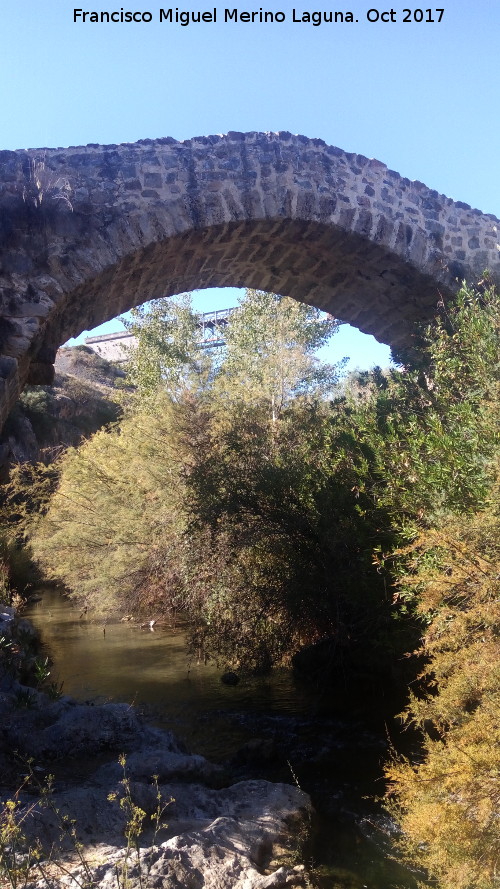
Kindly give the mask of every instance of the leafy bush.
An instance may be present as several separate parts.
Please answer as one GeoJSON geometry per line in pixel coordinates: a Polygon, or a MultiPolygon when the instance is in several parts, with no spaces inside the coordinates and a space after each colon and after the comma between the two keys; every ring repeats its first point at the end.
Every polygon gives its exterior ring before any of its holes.
{"type": "Polygon", "coordinates": [[[20,400],[21,406],[25,415],[29,420],[37,437],[42,441],[48,438],[54,427],[54,396],[50,391],[49,387],[27,387],[22,394],[20,400]]]}
{"type": "Polygon", "coordinates": [[[423,753],[416,763],[397,758],[387,770],[394,798],[393,808],[404,832],[403,848],[411,861],[425,866],[442,889],[492,889],[496,886],[500,841],[498,810],[500,798],[500,582],[498,571],[500,556],[500,519],[497,484],[492,504],[474,517],[450,517],[443,527],[424,532],[414,544],[409,566],[413,572],[406,580],[406,585],[417,585],[420,592],[420,610],[431,617],[423,642],[423,649],[429,660],[424,676],[429,691],[426,697],[412,697],[404,718],[421,732],[423,753]]]}
{"type": "MultiPolygon", "coordinates": [[[[498,434],[500,414],[500,323],[499,298],[491,292],[481,295],[462,290],[456,309],[451,311],[432,349],[436,359],[436,384],[431,391],[433,406],[440,399],[442,454],[450,454],[442,466],[431,466],[427,478],[442,478],[442,495],[434,500],[434,512],[423,510],[416,517],[421,528],[409,546],[395,553],[400,573],[399,597],[418,603],[418,609],[427,625],[420,650],[428,662],[421,679],[423,690],[412,697],[403,717],[421,737],[421,753],[413,762],[397,756],[387,769],[390,785],[389,802],[403,830],[402,848],[410,861],[425,867],[440,889],[493,889],[498,885],[500,777],[500,589],[498,567],[500,556],[500,454],[498,434]]],[[[440,493],[438,484],[423,493],[440,493]]]]}

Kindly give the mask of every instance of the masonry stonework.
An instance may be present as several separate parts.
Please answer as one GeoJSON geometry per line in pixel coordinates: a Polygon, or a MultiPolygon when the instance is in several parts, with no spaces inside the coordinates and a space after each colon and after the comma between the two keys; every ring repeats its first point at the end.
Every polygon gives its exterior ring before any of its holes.
{"type": "Polygon", "coordinates": [[[193,289],[217,286],[250,286],[281,293],[318,307],[393,346],[410,343],[415,323],[433,317],[437,300],[451,296],[461,280],[478,281],[486,268],[500,283],[499,220],[400,176],[380,162],[327,145],[323,141],[285,133],[229,133],[224,136],[201,137],[181,142],[167,138],[130,144],[0,152],[0,425],[25,383],[49,382],[56,348],[71,336],[95,326],[147,300],[193,289]]]}

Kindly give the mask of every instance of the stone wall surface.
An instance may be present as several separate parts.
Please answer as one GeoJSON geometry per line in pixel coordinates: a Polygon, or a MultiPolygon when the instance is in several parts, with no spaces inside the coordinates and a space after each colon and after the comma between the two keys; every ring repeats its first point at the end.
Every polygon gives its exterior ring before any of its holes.
{"type": "Polygon", "coordinates": [[[201,137],[181,142],[167,138],[130,144],[0,152],[0,424],[25,383],[50,383],[55,350],[65,340],[147,300],[192,289],[216,286],[250,286],[282,293],[321,308],[394,346],[410,342],[414,323],[432,317],[438,299],[450,296],[461,280],[478,281],[486,268],[500,282],[499,220],[400,176],[380,162],[327,145],[323,141],[285,133],[229,133],[224,136],[201,137]]]}

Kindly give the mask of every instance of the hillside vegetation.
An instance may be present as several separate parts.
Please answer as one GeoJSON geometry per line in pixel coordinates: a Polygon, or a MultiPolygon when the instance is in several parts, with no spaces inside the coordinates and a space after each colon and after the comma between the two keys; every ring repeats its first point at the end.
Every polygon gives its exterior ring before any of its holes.
{"type": "Polygon", "coordinates": [[[104,425],[117,420],[120,414],[117,386],[123,381],[125,372],[98,356],[86,346],[59,349],[56,358],[54,383],[50,386],[27,387],[7,420],[0,439],[0,463],[50,462],[58,456],[65,447],[77,445],[104,425]]]}

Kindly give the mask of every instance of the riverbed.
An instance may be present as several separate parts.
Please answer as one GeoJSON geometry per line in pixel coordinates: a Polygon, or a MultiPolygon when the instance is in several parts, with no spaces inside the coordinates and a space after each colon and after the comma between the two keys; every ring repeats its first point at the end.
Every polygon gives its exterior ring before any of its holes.
{"type": "Polygon", "coordinates": [[[374,726],[340,717],[326,690],[297,682],[289,670],[276,670],[268,677],[245,680],[234,686],[223,685],[217,666],[187,656],[184,627],[145,623],[143,627],[131,621],[95,619],[78,609],[56,589],[43,588],[25,612],[40,632],[45,653],[51,660],[51,680],[62,684],[63,692],[81,701],[124,701],[133,704],[155,724],[173,731],[194,751],[216,762],[227,763],[235,775],[296,783],[311,796],[319,814],[311,843],[305,852],[321,889],[415,889],[414,877],[394,860],[389,835],[372,826],[381,823],[379,807],[368,799],[382,793],[381,765],[386,755],[386,739],[374,726]]]}

